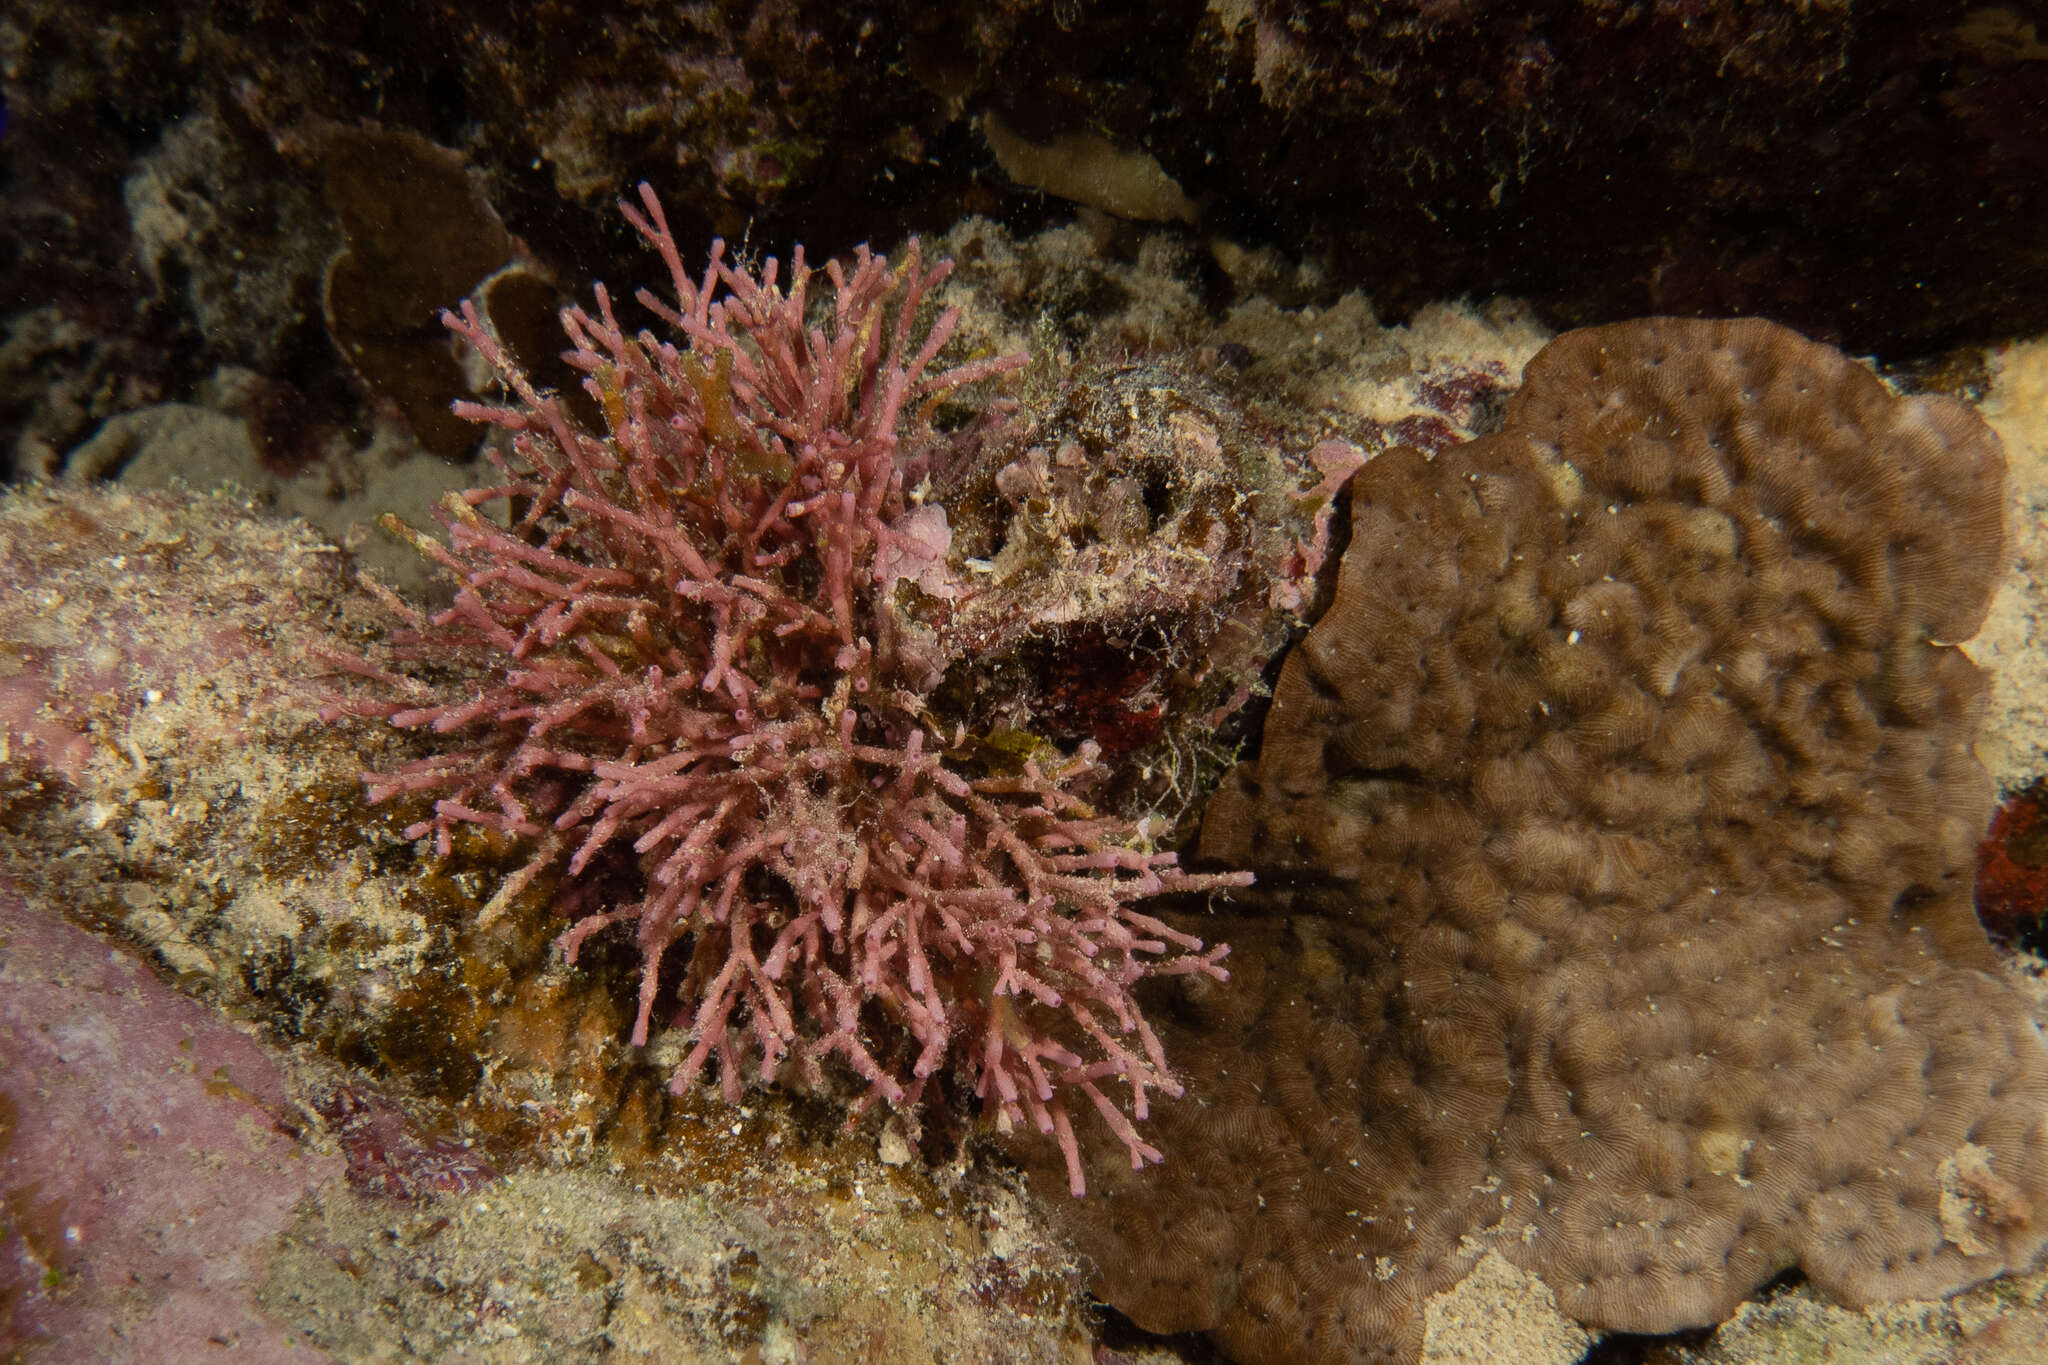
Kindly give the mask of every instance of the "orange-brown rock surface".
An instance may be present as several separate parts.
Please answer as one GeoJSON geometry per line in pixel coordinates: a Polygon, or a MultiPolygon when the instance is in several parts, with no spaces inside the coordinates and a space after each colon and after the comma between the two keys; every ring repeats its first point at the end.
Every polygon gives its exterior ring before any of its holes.
{"type": "Polygon", "coordinates": [[[1413,1360],[1422,1346],[1422,1304],[1492,1250],[1545,1281],[1567,1314],[1599,1328],[1652,1333],[1719,1322],[1767,1279],[1793,1266],[1847,1305],[1941,1294],[2039,1260],[2048,1230],[2048,1051],[2025,1005],[2002,978],[1970,905],[1973,845],[1988,819],[1992,788],[1972,751],[1985,676],[1957,647],[1981,623],[2000,561],[2003,451],[1975,414],[1946,397],[1895,397],[1866,367],[1771,323],[1653,320],[1565,334],[1532,361],[1499,433],[1435,456],[1397,448],[1359,472],[1331,607],[1284,665],[1258,756],[1237,769],[1206,812],[1201,854],[1258,872],[1260,887],[1200,929],[1235,944],[1230,982],[1164,982],[1150,1004],[1189,1094],[1158,1108],[1152,1131],[1167,1161],[1139,1176],[1103,1161],[1067,1212],[1106,1299],[1149,1330],[1203,1330],[1243,1362],[1413,1360]]]}

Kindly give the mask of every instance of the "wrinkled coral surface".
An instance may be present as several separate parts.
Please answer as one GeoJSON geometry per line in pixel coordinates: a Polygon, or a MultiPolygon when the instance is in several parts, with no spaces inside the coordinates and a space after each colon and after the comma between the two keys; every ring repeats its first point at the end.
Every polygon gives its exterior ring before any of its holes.
{"type": "Polygon", "coordinates": [[[1240,767],[1206,812],[1201,852],[1258,871],[1262,888],[1222,930],[1238,947],[1230,983],[1174,982],[1153,1003],[1168,1045],[1205,1083],[1157,1115],[1166,1164],[1142,1181],[1102,1170],[1099,1196],[1068,1210],[1106,1298],[1151,1330],[1204,1329],[1244,1361],[1413,1360],[1422,1344],[1420,1305],[1492,1249],[1544,1280],[1568,1315],[1603,1328],[1652,1333],[1715,1322],[1788,1266],[1849,1305],[1941,1293],[2038,1260],[2048,1222],[2048,1052],[1970,911],[1974,844],[1990,814],[1990,784],[1971,751],[1985,680],[1956,647],[1981,622],[2000,555],[2003,453],[1976,416],[1948,398],[1895,398],[1862,366],[1770,323],[1653,320],[1561,336],[1531,363],[1499,434],[1436,455],[1391,450],[1357,474],[1333,606],[1285,664],[1257,760],[1240,767]]]}

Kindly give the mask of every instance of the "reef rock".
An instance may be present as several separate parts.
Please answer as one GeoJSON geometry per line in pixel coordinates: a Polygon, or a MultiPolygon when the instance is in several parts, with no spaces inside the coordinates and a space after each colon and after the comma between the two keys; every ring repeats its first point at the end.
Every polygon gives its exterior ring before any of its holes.
{"type": "Polygon", "coordinates": [[[1865,367],[1772,323],[1653,320],[1568,333],[1534,358],[1497,434],[1437,454],[1389,450],[1357,473],[1332,606],[1283,666],[1258,758],[1237,768],[1205,812],[1201,854],[1258,872],[1259,888],[1199,929],[1234,944],[1232,980],[1164,982],[1149,1007],[1189,1084],[1187,1098],[1159,1106],[1151,1130],[1167,1161],[1140,1177],[1104,1161],[1066,1212],[1107,1300],[1151,1331],[1203,1330],[1243,1362],[1414,1360],[1423,1346],[1423,1305],[1492,1251],[1545,1282],[1566,1314],[1599,1329],[1658,1333],[1721,1322],[1767,1279],[1796,1266],[1824,1294],[1850,1306],[1944,1294],[2039,1260],[2048,1236],[2048,1048],[2021,998],[2004,980],[1970,905],[1974,843],[1990,815],[1992,788],[1972,749],[1987,684],[1955,645],[1981,624],[2000,562],[2004,452],[1977,416],[1947,397],[1896,397],[1865,367]]]}

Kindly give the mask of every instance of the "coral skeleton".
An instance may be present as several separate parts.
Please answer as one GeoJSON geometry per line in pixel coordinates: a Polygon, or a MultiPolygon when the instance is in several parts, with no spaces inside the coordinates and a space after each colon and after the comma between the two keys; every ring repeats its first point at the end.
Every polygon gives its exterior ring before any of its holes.
{"type": "Polygon", "coordinates": [[[1093,746],[989,765],[963,728],[934,717],[925,674],[906,656],[894,594],[948,594],[945,514],[907,495],[965,438],[932,425],[941,398],[1024,364],[1018,355],[934,368],[958,320],[950,309],[920,325],[948,265],[925,268],[914,240],[898,267],[865,249],[817,275],[796,251],[785,283],[772,257],[757,274],[729,262],[718,242],[701,277],[687,275],[657,199],[645,185],[625,215],[666,264],[676,302],[636,295],[675,338],[625,330],[606,291],[562,314],[574,365],[605,426],[594,435],[510,356],[471,303],[443,321],[487,363],[517,401],[458,404],[458,414],[506,435],[490,456],[502,478],[444,502],[445,539],[395,526],[456,580],[453,604],[429,616],[383,592],[404,623],[380,660],[337,660],[380,687],[332,710],[452,737],[447,752],[365,778],[371,802],[431,796],[432,811],[406,831],[447,853],[464,825],[535,842],[533,855],[496,896],[489,915],[551,869],[595,885],[620,865],[631,869],[630,894],[576,920],[559,938],[570,962],[598,934],[629,928],[643,957],[632,1042],[645,1044],[663,999],[663,966],[679,947],[678,1019],[690,1041],[671,1088],[682,1091],[714,1061],[727,1099],[792,1062],[812,1084],[835,1057],[864,1084],[855,1114],[880,1099],[912,1118],[932,1076],[957,1063],[1002,1131],[1026,1120],[1059,1143],[1075,1195],[1084,1191],[1068,1096],[1084,1095],[1139,1167],[1159,1154],[1137,1131],[1152,1092],[1181,1093],[1153,1029],[1132,1005],[1131,988],[1149,975],[1223,975],[1224,951],[1137,908],[1147,896],[1244,883],[1245,876],[1189,875],[1136,824],[1096,812],[1079,794],[1101,766],[1093,746]]]}

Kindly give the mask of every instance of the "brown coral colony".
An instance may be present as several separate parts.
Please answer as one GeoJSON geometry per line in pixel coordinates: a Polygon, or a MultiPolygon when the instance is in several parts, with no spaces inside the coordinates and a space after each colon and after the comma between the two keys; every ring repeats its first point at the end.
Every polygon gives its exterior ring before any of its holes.
{"type": "Polygon", "coordinates": [[[1499,434],[1438,454],[1390,450],[1358,473],[1332,607],[1285,663],[1257,759],[1236,769],[1206,810],[1201,854],[1259,876],[1231,915],[1198,922],[1236,945],[1231,982],[1161,981],[1140,992],[1168,1050],[1197,1082],[1153,1117],[1165,1164],[1140,1179],[1095,1161],[1095,1196],[1065,1210],[1110,1302],[1151,1331],[1203,1330],[1243,1361],[1414,1359],[1422,1347],[1424,1298],[1456,1283],[1490,1250],[1543,1280],[1570,1316],[1609,1330],[1658,1332],[1719,1322],[1770,1277],[1793,1266],[1848,1305],[1940,1294],[2041,1259],[2048,1206],[2048,1050],[1971,912],[1972,849],[1990,811],[1991,785],[1973,753],[1985,675],[1953,645],[1982,623],[2001,556],[2004,452],[1977,416],[1947,397],[1897,398],[1864,366],[1773,324],[1656,319],[1565,334],[1533,360],[1499,434]]]}

